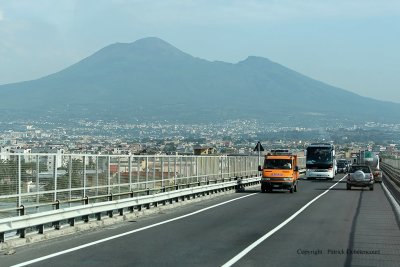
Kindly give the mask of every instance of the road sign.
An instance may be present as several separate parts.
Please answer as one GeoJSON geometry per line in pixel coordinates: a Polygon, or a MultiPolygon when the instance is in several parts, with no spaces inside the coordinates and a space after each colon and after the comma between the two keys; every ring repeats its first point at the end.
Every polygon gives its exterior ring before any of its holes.
{"type": "Polygon", "coordinates": [[[264,149],[261,143],[259,141],[256,145],[256,148],[255,146],[254,151],[259,151],[257,152],[264,151],[264,149]]]}

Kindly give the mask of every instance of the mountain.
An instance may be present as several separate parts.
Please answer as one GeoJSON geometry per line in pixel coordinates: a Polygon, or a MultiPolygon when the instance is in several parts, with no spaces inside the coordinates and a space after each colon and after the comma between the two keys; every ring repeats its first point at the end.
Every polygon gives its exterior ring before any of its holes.
{"type": "Polygon", "coordinates": [[[0,86],[1,102],[0,111],[3,121],[17,118],[32,119],[44,118],[58,120],[86,118],[92,119],[149,120],[165,120],[185,122],[207,122],[241,118],[253,118],[265,121],[278,121],[291,123],[301,121],[313,124],[321,120],[372,121],[399,122],[400,104],[379,101],[361,96],[314,80],[265,58],[251,56],[244,60],[235,64],[217,61],[212,62],[191,56],[158,38],[150,37],[131,43],[118,43],[110,45],[64,70],[36,80],[4,85],[0,86]]]}

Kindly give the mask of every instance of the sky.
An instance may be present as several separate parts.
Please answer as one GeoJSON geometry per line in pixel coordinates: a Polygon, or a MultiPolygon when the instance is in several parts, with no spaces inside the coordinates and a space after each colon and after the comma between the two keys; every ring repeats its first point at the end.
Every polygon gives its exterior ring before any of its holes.
{"type": "Polygon", "coordinates": [[[250,56],[264,57],[320,81],[367,97],[400,103],[400,0],[193,0],[0,0],[0,85],[35,79],[57,72],[89,56],[105,46],[118,42],[129,43],[150,36],[159,37],[183,51],[199,58],[236,63],[250,56]]]}

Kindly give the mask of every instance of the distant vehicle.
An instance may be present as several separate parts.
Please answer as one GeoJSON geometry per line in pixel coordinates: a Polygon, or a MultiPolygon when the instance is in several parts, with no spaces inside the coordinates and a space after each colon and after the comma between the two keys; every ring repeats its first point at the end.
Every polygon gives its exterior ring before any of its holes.
{"type": "Polygon", "coordinates": [[[263,167],[259,166],[259,171],[262,171],[261,186],[261,192],[270,192],[274,189],[288,189],[290,193],[297,192],[298,182],[299,176],[298,157],[287,150],[272,150],[270,154],[269,152],[265,157],[264,163],[263,167]]]}
{"type": "Polygon", "coordinates": [[[349,170],[350,169],[352,165],[352,161],[351,160],[347,160],[347,165],[349,170]]]}
{"type": "Polygon", "coordinates": [[[338,162],[337,165],[337,169],[338,173],[346,173],[348,170],[346,163],[340,162],[338,162]]]}
{"type": "Polygon", "coordinates": [[[371,151],[365,150],[364,151],[360,151],[359,155],[357,157],[357,163],[359,164],[363,164],[368,165],[371,169],[374,177],[374,181],[377,182],[382,182],[382,172],[380,169],[380,160],[379,155],[371,151]]]}
{"type": "Polygon", "coordinates": [[[350,170],[347,177],[347,190],[351,190],[352,185],[353,186],[360,187],[369,187],[370,191],[374,189],[374,177],[372,172],[369,166],[367,165],[353,165],[350,170]]]}
{"type": "Polygon", "coordinates": [[[338,159],[337,162],[337,172],[340,173],[346,173],[348,172],[350,167],[348,161],[345,159],[338,159]]]}
{"type": "Polygon", "coordinates": [[[335,155],[335,148],[333,144],[325,143],[313,143],[308,146],[306,152],[306,178],[308,179],[313,178],[317,178],[334,179],[337,172],[337,169],[335,155]]]}

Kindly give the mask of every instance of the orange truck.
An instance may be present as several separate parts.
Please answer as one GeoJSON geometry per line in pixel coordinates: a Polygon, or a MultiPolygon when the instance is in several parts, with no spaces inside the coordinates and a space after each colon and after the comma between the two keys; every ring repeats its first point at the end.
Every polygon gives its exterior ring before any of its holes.
{"type": "Polygon", "coordinates": [[[297,155],[292,154],[287,150],[273,150],[265,156],[264,164],[263,167],[259,166],[259,171],[262,171],[261,186],[261,192],[270,192],[274,189],[288,189],[290,193],[297,192],[298,181],[299,177],[299,173],[298,160],[297,155]]]}

